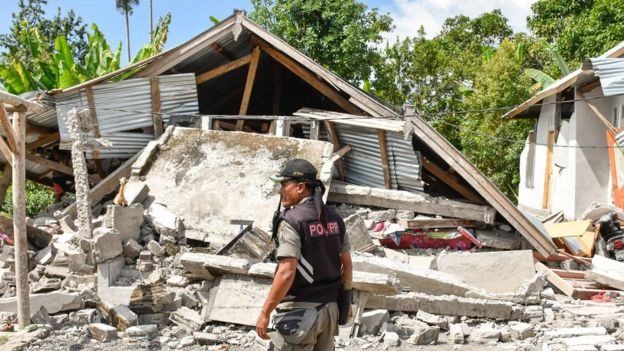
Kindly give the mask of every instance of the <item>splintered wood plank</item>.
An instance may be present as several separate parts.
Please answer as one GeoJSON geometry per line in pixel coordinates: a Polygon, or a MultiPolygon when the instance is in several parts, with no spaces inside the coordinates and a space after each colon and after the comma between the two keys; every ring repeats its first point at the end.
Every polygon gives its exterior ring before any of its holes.
{"type": "Polygon", "coordinates": [[[553,152],[555,135],[555,131],[549,131],[547,138],[547,143],[546,166],[544,180],[544,187],[542,203],[542,208],[546,209],[550,209],[551,191],[550,187],[551,183],[552,167],[553,152]]]}
{"type": "Polygon", "coordinates": [[[159,78],[157,77],[150,78],[151,97],[152,111],[152,116],[154,129],[154,133],[156,140],[164,133],[163,126],[163,122],[161,112],[161,98],[159,82],[159,78]]]}
{"type": "MultiPolygon", "coordinates": [[[[247,78],[239,112],[240,115],[246,115],[251,97],[256,74],[260,56],[260,51],[259,47],[254,47],[248,72],[247,78]]],[[[242,119],[237,121],[236,126],[236,131],[240,131],[243,130],[244,122],[246,122],[242,119]]]]}
{"type": "Polygon", "coordinates": [[[391,189],[392,187],[391,179],[390,174],[390,169],[388,156],[386,142],[386,135],[384,130],[377,129],[377,134],[380,153],[381,159],[381,164],[383,172],[384,180],[384,184],[387,189],[391,189]]]}
{"type": "Polygon", "coordinates": [[[201,84],[205,82],[213,79],[231,71],[246,65],[250,63],[252,56],[251,54],[245,56],[230,62],[201,74],[196,77],[196,84],[201,84]]]}
{"type": "Polygon", "coordinates": [[[566,295],[570,297],[574,296],[575,289],[572,285],[563,278],[558,275],[546,266],[540,262],[536,262],[535,265],[536,271],[540,272],[544,272],[546,275],[546,279],[566,295]]]}
{"type": "MultiPolygon", "coordinates": [[[[330,142],[334,145],[334,153],[341,149],[340,145],[335,128],[334,123],[330,121],[324,121],[325,126],[328,134],[330,138],[330,142]]],[[[344,163],[342,159],[338,159],[338,171],[340,180],[344,181],[345,177],[344,163]]]]}

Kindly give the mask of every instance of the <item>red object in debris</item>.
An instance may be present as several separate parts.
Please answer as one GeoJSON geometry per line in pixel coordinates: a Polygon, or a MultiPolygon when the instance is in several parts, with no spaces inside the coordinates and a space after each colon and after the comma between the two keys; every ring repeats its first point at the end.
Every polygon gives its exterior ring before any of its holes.
{"type": "Polygon", "coordinates": [[[591,296],[590,301],[605,303],[612,302],[612,297],[605,291],[603,291],[591,296]]]}
{"type": "Polygon", "coordinates": [[[469,250],[473,244],[463,236],[450,233],[449,237],[433,237],[421,232],[416,233],[404,233],[394,237],[391,235],[385,237],[379,240],[380,244],[391,249],[432,248],[447,248],[457,250],[469,250]]]}
{"type": "Polygon", "coordinates": [[[457,230],[459,233],[479,248],[480,248],[483,246],[472,234],[462,227],[458,227],[457,230]]]}
{"type": "Polygon", "coordinates": [[[8,244],[9,245],[14,245],[14,243],[12,239],[10,239],[8,235],[0,232],[0,240],[2,240],[8,244]]]}

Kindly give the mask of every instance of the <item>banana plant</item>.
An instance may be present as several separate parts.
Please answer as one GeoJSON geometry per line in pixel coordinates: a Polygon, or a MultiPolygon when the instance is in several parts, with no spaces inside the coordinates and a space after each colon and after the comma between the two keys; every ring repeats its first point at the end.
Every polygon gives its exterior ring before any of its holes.
{"type": "MultiPolygon", "coordinates": [[[[88,41],[88,50],[83,62],[76,62],[73,53],[73,49],[64,36],[60,36],[55,39],[53,53],[49,50],[42,40],[40,34],[36,28],[25,28],[20,35],[20,39],[28,49],[30,58],[34,64],[35,69],[30,71],[26,69],[24,63],[11,54],[10,48],[5,60],[0,62],[0,82],[8,92],[15,94],[38,90],[49,90],[59,88],[63,89],[120,69],[121,41],[113,51],[104,35],[94,23],[91,27],[91,33],[87,33],[88,41]]],[[[170,13],[160,19],[149,44],[145,45],[137,54],[131,62],[138,62],[162,51],[167,40],[168,34],[168,28],[171,21],[170,13]]],[[[130,71],[116,79],[120,80],[127,78],[137,71],[130,71]]]]}
{"type": "MultiPolygon", "coordinates": [[[[557,80],[546,73],[540,70],[532,68],[528,68],[524,70],[525,74],[535,81],[544,89],[553,84],[557,80]]],[[[543,45],[545,45],[546,49],[552,56],[560,70],[563,74],[565,76],[571,73],[571,71],[563,58],[557,51],[554,46],[550,44],[544,40],[542,40],[543,45]]]]}

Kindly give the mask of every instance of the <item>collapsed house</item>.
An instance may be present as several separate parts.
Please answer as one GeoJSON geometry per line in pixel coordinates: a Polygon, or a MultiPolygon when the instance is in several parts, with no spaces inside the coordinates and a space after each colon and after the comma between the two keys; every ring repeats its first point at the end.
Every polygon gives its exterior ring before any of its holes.
{"type": "MultiPolygon", "coordinates": [[[[31,261],[31,311],[33,321],[43,325],[84,324],[95,340],[109,341],[121,335],[179,348],[197,343],[251,346],[255,338],[225,325],[253,326],[276,267],[266,259],[271,248],[270,225],[279,197],[277,186],[268,179],[290,158],[306,158],[316,165],[328,191],[325,199],[345,217],[354,251],[354,287],[358,292],[356,320],[347,333],[354,337],[383,333],[374,340],[393,347],[401,342],[418,345],[435,344],[442,333],[453,343],[533,342],[533,337],[556,344],[584,345],[587,334],[604,344],[616,344],[615,327],[596,329],[590,323],[569,321],[570,331],[538,336],[532,323],[548,323],[552,328],[565,326],[554,321],[575,313],[573,300],[557,301],[551,288],[544,289],[544,277],[570,298],[589,298],[599,293],[619,299],[620,279],[612,279],[618,263],[605,260],[589,281],[581,270],[553,268],[552,261],[589,260],[559,252],[548,227],[517,208],[444,138],[415,113],[404,111],[404,119],[395,109],[340,78],[237,12],[216,26],[177,47],[113,73],[67,89],[49,92],[38,98],[50,106],[42,113],[28,115],[27,177],[46,185],[76,176],[92,186],[87,195],[76,185],[76,202],[34,219],[28,231],[31,261]],[[408,255],[409,249],[437,249],[484,251],[471,253],[440,253],[436,258],[408,255]],[[88,175],[68,166],[70,151],[75,161],[77,140],[89,147],[78,150],[88,167],[88,175]],[[89,121],[80,135],[75,133],[80,121],[89,121]],[[524,320],[501,327],[493,321],[524,320]],[[551,266],[533,262],[535,256],[551,266]]],[[[8,241],[2,251],[0,312],[15,313],[13,264],[15,253],[8,241]]],[[[622,311],[613,303],[594,313],[612,321],[622,311]]],[[[3,229],[11,240],[10,220],[4,219],[3,229]]]]}

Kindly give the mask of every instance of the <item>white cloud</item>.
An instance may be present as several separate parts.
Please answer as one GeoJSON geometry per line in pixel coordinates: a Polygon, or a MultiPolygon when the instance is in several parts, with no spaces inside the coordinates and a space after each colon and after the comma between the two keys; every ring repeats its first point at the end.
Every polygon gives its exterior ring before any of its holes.
{"type": "Polygon", "coordinates": [[[531,13],[530,6],[535,0],[414,0],[394,0],[394,9],[390,10],[396,29],[388,37],[394,39],[397,35],[401,37],[416,35],[421,25],[424,26],[427,37],[431,38],[439,32],[443,23],[446,18],[462,14],[473,18],[483,13],[499,8],[508,19],[510,26],[516,31],[526,31],[526,17],[531,13]]]}

